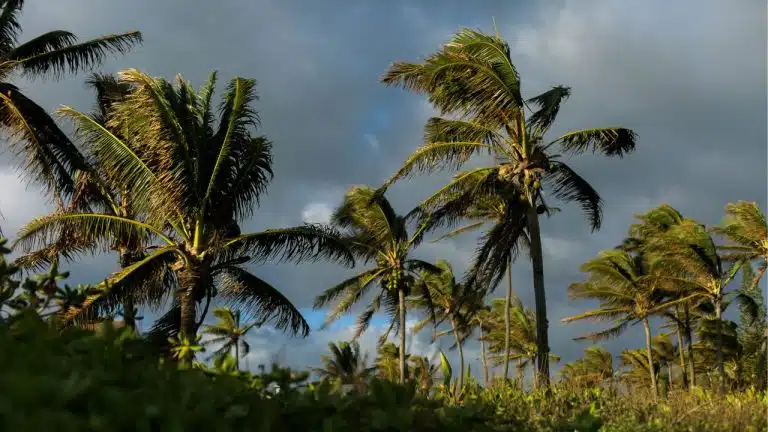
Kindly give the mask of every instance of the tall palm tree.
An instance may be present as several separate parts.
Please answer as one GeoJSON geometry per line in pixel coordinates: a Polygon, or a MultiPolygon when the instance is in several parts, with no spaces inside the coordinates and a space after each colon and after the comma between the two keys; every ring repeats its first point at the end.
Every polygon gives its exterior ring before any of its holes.
{"type": "Polygon", "coordinates": [[[740,201],[736,203],[729,203],[726,207],[726,215],[721,225],[712,229],[715,233],[724,235],[731,243],[720,248],[728,252],[723,258],[748,262],[758,261],[757,273],[753,276],[752,285],[758,285],[768,266],[768,222],[756,202],[740,201]]]}
{"type": "Polygon", "coordinates": [[[330,356],[325,355],[321,356],[323,367],[312,369],[326,379],[336,380],[343,385],[351,385],[359,389],[364,386],[371,374],[375,371],[375,367],[368,366],[368,355],[360,352],[360,346],[358,342],[355,341],[351,342],[345,342],[329,343],[330,356]]]}
{"type": "Polygon", "coordinates": [[[142,34],[136,31],[119,34],[108,35],[82,42],[72,33],[62,30],[55,30],[44,33],[25,42],[20,42],[22,27],[19,20],[24,6],[24,0],[0,0],[0,124],[11,138],[8,145],[12,152],[23,158],[23,169],[32,180],[42,185],[61,208],[62,196],[69,197],[75,192],[76,172],[85,168],[85,162],[76,148],[43,108],[27,97],[9,80],[18,75],[28,79],[41,78],[60,78],[67,74],[74,74],[97,66],[111,54],[124,54],[142,41],[142,34]]]}
{"type": "Polygon", "coordinates": [[[206,341],[204,345],[221,345],[211,356],[220,359],[227,357],[234,349],[235,364],[236,368],[239,372],[239,360],[241,356],[246,356],[250,350],[250,346],[246,339],[248,332],[262,323],[258,321],[254,321],[248,324],[241,323],[241,314],[240,310],[233,311],[230,307],[215,308],[212,313],[218,319],[218,323],[211,325],[206,325],[203,329],[203,333],[214,337],[206,341]]]}
{"type": "MultiPolygon", "coordinates": [[[[654,276],[659,264],[642,254],[633,255],[624,250],[608,250],[601,253],[581,266],[581,271],[589,274],[586,281],[571,284],[568,289],[570,299],[580,299],[599,300],[599,307],[587,312],[562,319],[566,323],[586,319],[598,321],[612,320],[616,323],[610,328],[577,338],[577,340],[599,340],[617,337],[631,325],[642,322],[645,330],[648,370],[653,370],[652,336],[649,318],[669,307],[673,303],[666,300],[668,294],[654,276]]],[[[654,395],[658,396],[655,374],[651,374],[650,381],[654,395]]]]}
{"type": "Polygon", "coordinates": [[[686,292],[687,298],[699,303],[709,303],[713,309],[717,335],[716,348],[717,367],[720,375],[720,391],[724,391],[725,377],[724,360],[722,346],[722,313],[734,298],[750,310],[754,318],[757,307],[752,298],[740,290],[726,290],[743,263],[739,262],[729,267],[726,266],[718,253],[718,249],[712,236],[705,226],[687,218],[663,233],[652,237],[647,241],[648,250],[658,256],[663,270],[658,277],[679,287],[686,292]]]}
{"type": "MultiPolygon", "coordinates": [[[[411,154],[397,173],[382,188],[417,171],[426,172],[444,168],[460,169],[474,154],[486,153],[495,157],[496,164],[466,171],[439,192],[452,195],[458,191],[465,192],[454,198],[455,205],[467,208],[474,202],[488,196],[502,196],[515,205],[508,206],[510,224],[486,235],[485,246],[488,256],[493,249],[514,249],[520,233],[520,222],[524,221],[522,228],[529,236],[534,278],[534,288],[539,350],[538,375],[544,385],[549,381],[548,350],[548,330],[543,271],[543,261],[539,217],[544,208],[542,186],[546,186],[556,199],[578,203],[586,213],[594,231],[601,226],[601,199],[596,190],[552,151],[556,146],[560,153],[579,154],[589,150],[620,157],[635,149],[635,133],[623,127],[594,128],[572,131],[545,143],[544,136],[553,124],[561,105],[570,95],[570,88],[558,86],[527,100],[522,97],[520,78],[511,58],[509,45],[498,36],[490,36],[475,30],[463,29],[439,50],[420,63],[395,62],[381,79],[386,85],[398,85],[415,92],[427,94],[430,102],[447,118],[430,118],[425,127],[424,144],[411,154]]],[[[498,282],[507,268],[511,253],[496,252],[491,260],[483,263],[483,274],[493,275],[498,282]]]]}
{"type": "Polygon", "coordinates": [[[366,186],[355,186],[348,191],[342,204],[337,208],[332,217],[332,223],[345,231],[344,239],[355,255],[365,263],[375,260],[376,266],[360,273],[327,290],[316,299],[314,308],[320,308],[341,297],[326,321],[326,325],[337,319],[365,296],[376,283],[381,289],[358,318],[354,339],[358,339],[368,327],[372,318],[383,305],[390,318],[390,327],[380,339],[380,343],[384,342],[393,328],[400,336],[400,379],[403,383],[405,379],[406,298],[423,271],[440,272],[435,266],[424,261],[410,258],[410,254],[423,238],[423,229],[418,229],[413,236],[409,236],[407,224],[420,213],[413,211],[404,216],[396,214],[388,200],[382,196],[377,197],[373,189],[366,186]]]}
{"type": "MultiPolygon", "coordinates": [[[[236,77],[230,81],[219,110],[220,118],[216,121],[212,101],[215,73],[198,93],[180,76],[174,84],[132,69],[120,72],[120,81],[132,87],[127,97],[113,104],[106,128],[91,116],[66,107],[60,109],[61,114],[73,121],[78,135],[87,143],[105,176],[125,190],[141,219],[96,212],[63,212],[35,219],[21,230],[16,245],[26,250],[49,244],[65,229],[79,232],[84,244],[108,249],[115,237],[129,235],[152,238],[156,249],[141,260],[110,276],[101,286],[102,292],[88,297],[82,307],[68,311],[67,318],[75,318],[95,307],[115,287],[153,278],[171,268],[174,272],[177,285],[172,309],[159,320],[192,340],[212,298],[219,295],[250,314],[275,321],[276,328],[304,335],[308,334],[309,327],[301,314],[280,291],[242,266],[246,263],[276,259],[297,261],[322,258],[353,264],[353,256],[332,229],[311,225],[242,234],[238,224],[253,213],[272,176],[271,143],[266,137],[251,134],[260,121],[252,105],[256,99],[254,80],[236,77]],[[206,307],[198,322],[197,305],[206,299],[206,307]]],[[[168,285],[160,285],[154,297],[170,294],[168,285]]]]}
{"type": "MultiPolygon", "coordinates": [[[[75,191],[66,207],[66,211],[98,212],[126,218],[143,218],[142,214],[137,214],[129,196],[123,187],[104,175],[98,166],[98,160],[91,155],[82,151],[79,147],[75,147],[79,158],[85,162],[84,167],[75,177],[75,191]]],[[[77,232],[61,232],[59,238],[43,248],[17,258],[16,264],[25,269],[39,270],[62,258],[66,260],[74,260],[83,252],[89,249],[89,245],[80,242],[81,238],[77,232]]],[[[114,75],[92,74],[87,83],[96,93],[96,109],[90,113],[92,118],[114,135],[119,136],[119,132],[106,126],[111,104],[125,98],[130,90],[130,86],[120,82],[114,75]]],[[[152,300],[145,295],[155,281],[147,281],[150,285],[143,287],[120,287],[128,289],[115,289],[99,303],[103,304],[102,312],[111,313],[112,308],[118,304],[122,304],[122,313],[126,327],[135,328],[136,304],[152,300]]],[[[118,262],[121,268],[125,268],[146,257],[145,245],[149,239],[145,237],[137,237],[128,232],[123,232],[121,236],[115,236],[110,249],[118,254],[118,262]]],[[[127,145],[132,143],[124,140],[127,145]]]]}
{"type": "Polygon", "coordinates": [[[415,334],[432,323],[436,332],[439,325],[447,321],[451,326],[450,330],[434,334],[434,339],[449,333],[453,333],[460,360],[460,371],[458,388],[463,388],[463,383],[465,364],[463,344],[472,331],[471,321],[474,315],[483,308],[483,291],[479,292],[464,284],[457,282],[451,264],[444,260],[438,260],[435,266],[441,271],[436,274],[426,271],[422,272],[412,291],[409,303],[412,307],[426,311],[426,317],[419,322],[411,329],[415,334]]]}

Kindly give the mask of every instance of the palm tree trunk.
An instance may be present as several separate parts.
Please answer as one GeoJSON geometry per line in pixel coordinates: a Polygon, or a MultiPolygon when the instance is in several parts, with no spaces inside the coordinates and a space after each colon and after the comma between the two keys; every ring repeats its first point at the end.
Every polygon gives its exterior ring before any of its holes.
{"type": "Polygon", "coordinates": [[[719,392],[724,394],[725,386],[725,380],[726,378],[724,366],[723,344],[722,323],[722,300],[719,295],[715,300],[716,330],[716,358],[719,375],[719,392]]]}
{"type": "Polygon", "coordinates": [[[196,337],[196,303],[194,295],[201,281],[201,274],[200,270],[192,265],[188,265],[178,273],[178,282],[180,286],[179,300],[181,312],[180,334],[192,340],[196,337]]]}
{"type": "Polygon", "coordinates": [[[671,369],[672,364],[673,363],[668,361],[667,363],[666,361],[667,371],[668,381],[667,392],[672,388],[673,380],[672,367],[671,369]]]}
{"type": "Polygon", "coordinates": [[[460,370],[458,384],[458,389],[459,393],[463,388],[464,378],[464,354],[462,345],[455,322],[454,320],[451,320],[451,323],[459,354],[460,358],[460,370]]]}
{"type": "Polygon", "coordinates": [[[481,326],[481,336],[480,340],[481,352],[481,359],[483,364],[484,374],[484,385],[488,387],[489,379],[489,372],[487,359],[486,354],[485,343],[483,331],[481,326]]]}
{"type": "Polygon", "coordinates": [[[689,373],[690,373],[689,386],[691,388],[695,387],[696,383],[695,364],[693,349],[693,342],[689,309],[687,303],[684,307],[684,323],[687,342],[688,361],[689,373]]]}
{"type": "Polygon", "coordinates": [[[512,258],[510,255],[510,258],[507,269],[508,286],[505,301],[505,350],[504,377],[505,384],[509,375],[509,367],[511,343],[511,338],[510,334],[511,326],[511,318],[510,313],[511,299],[513,295],[512,274],[511,270],[512,264],[512,258]]]}
{"type": "Polygon", "coordinates": [[[400,383],[405,383],[405,354],[406,332],[406,317],[405,294],[403,288],[398,288],[399,304],[400,335],[399,360],[399,373],[400,383]]]}
{"type": "Polygon", "coordinates": [[[536,378],[542,386],[549,387],[549,362],[548,325],[545,292],[544,282],[543,255],[540,229],[537,211],[535,205],[529,205],[527,212],[528,228],[530,239],[530,251],[532,260],[534,293],[536,322],[536,343],[537,347],[536,378]]]}
{"type": "Polygon", "coordinates": [[[525,384],[524,382],[525,378],[524,373],[524,369],[522,366],[522,360],[518,357],[517,364],[517,377],[519,382],[520,390],[525,390],[525,384]]]}
{"type": "Polygon", "coordinates": [[[654,366],[653,359],[651,341],[651,331],[649,322],[647,318],[643,318],[643,322],[645,330],[646,339],[647,357],[651,382],[654,398],[658,400],[658,391],[654,366]]]}
{"type": "Polygon", "coordinates": [[[535,390],[540,387],[539,386],[539,380],[537,366],[537,356],[535,356],[531,359],[532,369],[531,367],[532,372],[532,376],[531,389],[535,390]]]}
{"type": "Polygon", "coordinates": [[[239,352],[239,340],[236,340],[234,346],[235,344],[235,350],[236,366],[236,370],[239,371],[239,357],[240,359],[239,352]]]}
{"type": "MultiPolygon", "coordinates": [[[[124,325],[131,330],[135,330],[136,324],[134,311],[135,305],[131,296],[127,295],[122,301],[124,325]]],[[[122,270],[134,263],[134,257],[131,253],[124,249],[120,249],[119,264],[122,270]]]]}
{"type": "Polygon", "coordinates": [[[679,307],[676,307],[677,329],[678,351],[681,369],[682,383],[682,387],[688,389],[688,378],[686,368],[685,358],[684,353],[683,333],[683,329],[680,321],[681,319],[680,314],[679,307]]]}

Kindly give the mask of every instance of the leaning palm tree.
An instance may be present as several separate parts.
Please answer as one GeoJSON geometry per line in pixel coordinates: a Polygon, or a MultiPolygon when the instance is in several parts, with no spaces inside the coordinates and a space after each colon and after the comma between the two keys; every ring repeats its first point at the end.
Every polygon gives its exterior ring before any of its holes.
{"type": "Polygon", "coordinates": [[[250,346],[246,339],[248,332],[254,328],[262,324],[258,321],[254,321],[248,324],[241,323],[241,314],[240,310],[233,311],[230,307],[223,307],[221,308],[215,308],[212,312],[215,317],[218,318],[218,323],[211,325],[207,325],[202,329],[203,333],[212,336],[212,339],[207,340],[203,345],[220,345],[218,349],[212,354],[212,358],[222,359],[227,357],[234,349],[235,364],[236,370],[239,370],[239,360],[241,356],[246,356],[250,351],[250,346]]]}
{"type": "Polygon", "coordinates": [[[380,339],[380,344],[386,340],[393,329],[400,334],[399,358],[400,381],[405,382],[406,299],[414,284],[421,276],[423,271],[439,272],[433,265],[409,256],[423,238],[423,229],[418,229],[412,237],[408,235],[407,223],[419,213],[414,211],[404,216],[398,215],[384,196],[376,197],[373,189],[366,186],[355,186],[348,191],[343,202],[333,215],[332,222],[345,231],[344,239],[356,256],[366,263],[375,260],[375,267],[364,271],[327,290],[316,299],[314,308],[320,308],[341,297],[326,321],[326,325],[336,320],[367,294],[372,286],[378,284],[381,289],[358,318],[354,339],[358,339],[368,327],[372,318],[383,306],[390,317],[390,326],[380,339]]]}
{"type": "MultiPolygon", "coordinates": [[[[444,168],[460,169],[473,155],[484,153],[494,156],[496,164],[463,172],[437,194],[450,194],[456,206],[466,208],[487,196],[500,196],[516,204],[508,206],[510,224],[491,233],[484,239],[486,250],[515,248],[521,220],[530,240],[539,349],[538,375],[544,385],[549,380],[548,332],[539,213],[545,210],[542,186],[546,186],[558,200],[578,203],[586,213],[593,230],[599,229],[601,220],[601,198],[593,187],[555,154],[554,147],[559,153],[579,154],[589,150],[620,157],[635,149],[635,133],[623,127],[594,128],[572,131],[545,143],[544,136],[553,124],[561,105],[570,95],[570,88],[559,86],[526,100],[522,95],[519,75],[511,59],[509,45],[499,36],[490,36],[475,30],[463,29],[439,50],[420,63],[395,62],[381,79],[386,85],[399,85],[409,90],[427,94],[430,102],[446,117],[429,119],[425,127],[424,144],[411,154],[394,176],[384,184],[383,188],[417,171],[428,172],[444,168]]],[[[493,259],[482,263],[485,269],[482,273],[499,280],[508,266],[510,253],[497,252],[493,259]]]]}
{"type": "Polygon", "coordinates": [[[213,296],[219,296],[251,315],[274,322],[277,328],[307,336],[309,327],[301,314],[279,290],[243,267],[245,263],[275,259],[297,261],[322,258],[353,264],[353,256],[331,228],[309,225],[241,234],[238,223],[252,215],[272,176],[271,142],[264,137],[252,135],[260,120],[253,107],[256,97],[254,79],[232,78],[220,105],[218,122],[213,107],[214,73],[199,93],[179,76],[175,85],[131,68],[119,74],[120,81],[132,87],[126,98],[112,104],[106,127],[91,116],[66,107],[60,109],[61,114],[74,122],[76,132],[89,147],[105,177],[122,187],[141,219],[96,212],[62,212],[36,219],[23,227],[16,242],[18,248],[29,250],[50,244],[65,230],[78,232],[83,243],[95,248],[109,248],[116,236],[129,235],[151,238],[154,248],[146,257],[112,275],[100,285],[101,292],[88,297],[82,306],[68,311],[65,318],[74,319],[96,307],[113,289],[147,279],[157,279],[171,267],[176,283],[157,285],[152,297],[173,294],[172,308],[159,320],[166,326],[193,340],[213,296]],[[198,320],[198,307],[204,300],[205,306],[198,320]]]}
{"type": "Polygon", "coordinates": [[[728,252],[723,258],[726,259],[747,262],[758,261],[757,273],[753,277],[752,284],[756,286],[768,267],[768,222],[756,202],[740,201],[736,203],[729,203],[726,207],[726,215],[721,226],[713,228],[714,233],[724,235],[731,243],[719,248],[728,252]]]}
{"type": "Polygon", "coordinates": [[[712,305],[717,337],[715,344],[717,370],[720,375],[720,391],[724,391],[725,379],[725,367],[722,346],[722,314],[732,300],[736,299],[755,316],[757,307],[752,298],[740,290],[727,290],[728,286],[740,269],[742,261],[727,267],[718,253],[718,249],[712,236],[705,226],[692,220],[687,219],[660,234],[650,237],[647,243],[647,249],[657,256],[663,271],[659,273],[660,278],[686,292],[687,298],[698,303],[707,303],[712,305]]]}
{"type": "Polygon", "coordinates": [[[426,311],[426,317],[419,322],[411,329],[415,334],[432,323],[434,327],[433,340],[452,332],[455,342],[454,346],[458,349],[460,361],[460,370],[458,388],[463,388],[464,370],[465,364],[463,344],[472,331],[471,322],[475,314],[483,308],[483,292],[471,288],[464,284],[457,282],[451,264],[444,260],[438,260],[435,266],[441,271],[437,275],[425,270],[415,284],[409,303],[412,307],[426,311]],[[445,322],[449,323],[451,328],[437,334],[437,327],[445,322]]]}
{"type": "MultiPolygon", "coordinates": [[[[568,288],[570,298],[596,300],[600,302],[597,308],[584,313],[562,319],[567,323],[586,319],[598,321],[612,320],[616,324],[609,328],[577,338],[577,340],[599,340],[617,337],[631,325],[642,322],[645,329],[648,370],[653,370],[654,359],[651,347],[652,337],[649,319],[652,315],[658,314],[672,304],[666,300],[668,294],[654,276],[659,264],[642,254],[633,255],[623,250],[608,250],[600,253],[598,257],[590,260],[581,266],[581,271],[589,274],[586,281],[571,284],[568,288]]],[[[658,396],[655,373],[650,375],[650,382],[654,395],[658,396]]]]}
{"type": "Polygon", "coordinates": [[[10,150],[24,160],[22,166],[26,175],[39,184],[54,198],[59,206],[63,206],[63,197],[70,197],[75,191],[77,172],[87,167],[82,156],[45,110],[27,97],[9,80],[18,75],[29,79],[50,77],[58,79],[69,73],[74,74],[98,65],[111,54],[124,54],[143,40],[141,34],[135,31],[121,34],[109,35],[82,42],[72,33],[62,30],[55,30],[44,33],[25,42],[20,42],[22,26],[19,20],[25,0],[1,0],[0,5],[0,124],[11,138],[8,143],[10,150]]]}
{"type": "Polygon", "coordinates": [[[375,367],[370,367],[367,362],[368,356],[360,352],[360,346],[358,342],[347,342],[329,343],[330,356],[325,355],[321,356],[323,366],[318,368],[313,368],[314,371],[324,378],[337,381],[343,385],[350,385],[359,389],[363,387],[371,375],[375,371],[375,367]]]}

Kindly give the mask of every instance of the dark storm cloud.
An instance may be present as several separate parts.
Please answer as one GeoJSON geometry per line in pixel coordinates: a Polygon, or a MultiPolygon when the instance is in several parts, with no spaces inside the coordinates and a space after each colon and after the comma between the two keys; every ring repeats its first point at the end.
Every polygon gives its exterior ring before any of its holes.
{"type": "MultiPolygon", "coordinates": [[[[52,28],[70,29],[85,37],[137,28],[145,33],[145,45],[132,54],[109,62],[104,68],[111,73],[131,66],[168,79],[180,72],[198,86],[212,69],[219,69],[221,81],[237,75],[258,78],[263,130],[275,143],[275,182],[247,229],[294,225],[304,218],[322,219],[351,184],[378,184],[389,175],[420,141],[421,126],[432,113],[421,97],[379,85],[378,78],[392,60],[415,60],[432,52],[459,26],[481,27],[490,32],[493,15],[503,36],[509,41],[528,96],[558,83],[573,86],[572,96],[563,109],[554,133],[580,127],[620,124],[635,129],[640,136],[637,152],[620,161],[589,155],[571,158],[572,165],[599,190],[606,204],[602,231],[592,234],[575,206],[567,206],[543,225],[552,350],[571,361],[582,349],[570,339],[596,327],[584,324],[564,326],[558,320],[589,305],[567,303],[566,286],[579,278],[578,265],[601,250],[618,244],[635,214],[665,202],[706,223],[718,223],[725,203],[739,199],[758,200],[764,207],[766,199],[766,42],[764,2],[740,2],[738,8],[716,0],[676,2],[567,1],[540,7],[501,6],[499,2],[412,2],[336,1],[332,2],[224,1],[212,6],[191,7],[185,0],[102,2],[80,0],[46,4],[29,2],[24,17],[28,37],[52,28]]],[[[265,265],[255,270],[304,308],[319,291],[347,274],[333,265],[316,264],[297,267],[265,265]]],[[[92,103],[79,76],[59,83],[36,83],[24,85],[48,110],[65,103],[86,110],[92,103]]],[[[403,213],[441,184],[450,174],[446,173],[395,185],[389,198],[403,213]]],[[[449,259],[458,270],[464,268],[474,249],[474,237],[468,236],[446,243],[423,245],[420,257],[449,259]]],[[[31,188],[24,200],[6,211],[12,192],[0,192],[0,204],[14,226],[42,211],[31,188]]],[[[316,365],[317,352],[341,332],[314,335],[292,356],[316,365]]],[[[514,284],[526,304],[532,305],[530,268],[523,258],[514,266],[514,284]]],[[[97,279],[106,272],[82,263],[73,269],[80,280],[97,279]]],[[[624,338],[610,345],[615,348],[637,345],[636,338],[624,338]]],[[[111,257],[98,260],[98,266],[111,266],[111,257]]],[[[270,334],[266,348],[283,337],[270,334]]]]}

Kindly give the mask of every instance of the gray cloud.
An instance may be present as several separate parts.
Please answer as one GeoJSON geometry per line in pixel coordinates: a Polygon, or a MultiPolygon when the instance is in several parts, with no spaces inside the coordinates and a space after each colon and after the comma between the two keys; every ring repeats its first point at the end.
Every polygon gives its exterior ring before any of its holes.
{"type": "MultiPolygon", "coordinates": [[[[219,69],[222,80],[238,74],[258,78],[265,134],[275,141],[276,177],[269,194],[246,230],[298,224],[304,219],[324,218],[350,184],[377,184],[384,180],[420,141],[421,125],[433,113],[422,97],[379,85],[378,77],[392,60],[415,60],[432,52],[460,26],[490,28],[493,15],[503,36],[509,40],[528,96],[557,83],[573,86],[572,96],[562,111],[555,133],[583,126],[621,124],[635,129],[640,137],[637,153],[617,161],[590,155],[572,158],[571,163],[600,191],[606,203],[603,230],[592,234],[574,206],[563,206],[563,212],[542,223],[547,260],[545,264],[553,351],[571,361],[582,349],[570,339],[593,326],[559,324],[559,319],[590,305],[567,303],[565,288],[580,277],[577,266],[587,258],[620,242],[634,214],[665,202],[706,223],[718,223],[725,203],[745,198],[766,204],[766,7],[763,1],[740,2],[738,7],[714,0],[670,2],[563,1],[536,8],[501,6],[495,2],[444,2],[439,9],[427,1],[307,3],[226,1],[210,7],[191,8],[183,1],[113,3],[74,0],[52,4],[29,3],[23,17],[28,36],[53,28],[68,28],[85,37],[136,28],[145,32],[146,45],[130,55],[110,61],[103,68],[111,73],[132,66],[169,79],[179,72],[198,85],[212,69],[219,69]]],[[[318,292],[350,272],[323,263],[299,266],[267,265],[255,269],[299,305],[307,308],[318,292]]],[[[65,103],[83,109],[92,105],[79,77],[56,83],[30,83],[23,86],[49,110],[65,103]]],[[[23,221],[42,212],[34,187],[25,192],[15,186],[0,192],[5,231],[13,233],[23,221]]],[[[403,213],[445,181],[450,172],[396,184],[389,197],[403,213]]],[[[447,258],[460,270],[472,256],[476,238],[467,236],[449,242],[424,245],[418,254],[426,259],[447,258]]],[[[296,364],[315,364],[329,337],[319,333],[297,346],[288,344],[296,364]]],[[[72,272],[80,281],[95,281],[113,268],[110,257],[75,265],[72,272]]],[[[526,304],[532,304],[530,268],[522,258],[514,267],[514,284],[526,304]]],[[[637,334],[633,333],[608,345],[615,349],[639,344],[637,334]]],[[[267,352],[282,336],[273,335],[263,346],[267,352]]],[[[11,177],[7,167],[0,174],[11,177]]]]}

